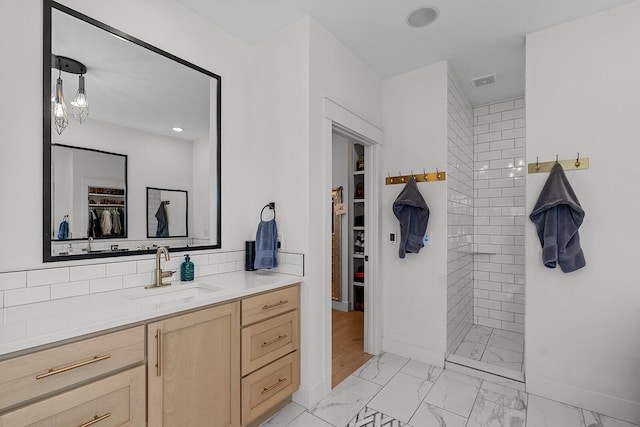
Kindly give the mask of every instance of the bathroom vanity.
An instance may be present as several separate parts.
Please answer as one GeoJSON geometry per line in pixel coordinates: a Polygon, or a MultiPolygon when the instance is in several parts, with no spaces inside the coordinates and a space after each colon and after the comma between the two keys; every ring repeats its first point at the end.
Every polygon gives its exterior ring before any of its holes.
{"type": "Polygon", "coordinates": [[[142,297],[139,289],[98,294],[110,304],[120,301],[120,309],[100,310],[93,295],[14,308],[11,312],[6,312],[0,330],[0,426],[32,425],[129,426],[255,426],[290,401],[292,394],[299,386],[299,277],[273,273],[234,272],[201,278],[197,285],[172,285],[174,289],[148,289],[142,297]],[[27,323],[19,321],[36,312],[40,314],[31,331],[14,340],[27,323]],[[49,333],[45,324],[59,325],[63,323],[69,326],[68,330],[49,333]],[[65,335],[66,339],[58,340],[53,337],[65,335]],[[96,314],[93,318],[85,314],[92,311],[96,314]]]}

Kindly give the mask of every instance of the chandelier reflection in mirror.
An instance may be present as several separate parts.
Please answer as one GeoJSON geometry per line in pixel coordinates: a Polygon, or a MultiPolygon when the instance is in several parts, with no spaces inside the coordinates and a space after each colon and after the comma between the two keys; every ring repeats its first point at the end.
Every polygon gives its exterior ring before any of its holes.
{"type": "Polygon", "coordinates": [[[79,84],[77,92],[71,104],[74,117],[81,123],[84,121],[89,114],[89,106],[86,95],[84,74],[86,73],[87,69],[83,64],[71,58],[52,54],[52,67],[58,70],[58,76],[54,92],[52,96],[52,113],[56,131],[60,135],[68,125],[67,107],[64,99],[62,73],[63,72],[79,75],[79,84]]]}

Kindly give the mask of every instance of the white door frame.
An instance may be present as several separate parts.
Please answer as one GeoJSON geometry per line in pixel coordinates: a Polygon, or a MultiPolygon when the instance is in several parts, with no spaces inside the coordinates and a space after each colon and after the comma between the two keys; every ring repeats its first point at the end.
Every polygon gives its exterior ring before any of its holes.
{"type": "MultiPolygon", "coordinates": [[[[365,295],[365,325],[364,348],[365,352],[376,355],[382,352],[382,321],[381,290],[379,286],[380,270],[379,196],[380,192],[379,174],[380,152],[382,141],[382,130],[376,126],[325,96],[323,100],[323,145],[329,148],[329,156],[324,160],[325,179],[324,188],[330,189],[332,185],[331,156],[333,133],[334,129],[365,146],[366,171],[365,178],[365,184],[367,201],[365,215],[365,226],[367,243],[365,254],[369,260],[365,265],[365,272],[367,291],[365,295]]],[[[330,308],[322,314],[325,334],[325,372],[329,372],[327,394],[331,388],[331,353],[332,349],[331,304],[326,305],[330,308]]],[[[330,246],[322,249],[322,257],[330,259],[330,246]]],[[[331,267],[330,262],[326,262],[324,267],[328,272],[326,277],[331,277],[331,267]]],[[[327,286],[326,299],[330,302],[330,287],[327,286]]],[[[327,205],[325,211],[330,212],[331,205],[327,205]]]]}

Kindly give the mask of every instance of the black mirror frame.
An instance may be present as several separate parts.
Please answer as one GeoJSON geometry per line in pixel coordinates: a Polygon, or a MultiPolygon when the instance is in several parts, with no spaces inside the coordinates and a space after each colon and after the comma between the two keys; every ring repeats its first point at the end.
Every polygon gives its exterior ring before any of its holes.
{"type": "Polygon", "coordinates": [[[51,90],[52,10],[56,9],[149,50],[218,80],[217,101],[217,142],[216,146],[217,154],[217,187],[215,188],[217,201],[217,243],[213,245],[178,247],[170,247],[169,252],[220,249],[222,240],[221,171],[221,141],[222,79],[220,75],[211,72],[101,22],[58,3],[52,0],[44,0],[43,21],[43,90],[42,94],[43,104],[42,114],[43,118],[43,262],[49,262],[142,255],[156,253],[155,249],[107,252],[94,254],[81,254],[53,256],[51,250],[52,215],[51,210],[51,175],[52,171],[51,162],[51,90]]]}

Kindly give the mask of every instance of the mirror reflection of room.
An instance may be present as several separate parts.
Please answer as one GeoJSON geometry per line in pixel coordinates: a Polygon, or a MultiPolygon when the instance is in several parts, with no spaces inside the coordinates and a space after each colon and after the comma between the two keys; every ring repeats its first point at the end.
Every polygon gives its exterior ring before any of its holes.
{"type": "Polygon", "coordinates": [[[147,237],[151,238],[188,237],[188,192],[184,190],[171,190],[147,187],[147,237]]]}
{"type": "Polygon", "coordinates": [[[220,245],[219,177],[219,76],[127,36],[115,37],[111,28],[62,7],[51,11],[51,66],[50,85],[53,97],[44,101],[52,104],[51,133],[45,136],[45,148],[51,142],[51,172],[45,170],[45,188],[51,188],[51,204],[45,207],[45,247],[45,260],[52,261],[103,254],[116,250],[122,252],[152,250],[157,246],[169,246],[172,251],[181,248],[212,248],[220,245]],[[147,207],[147,188],[155,188],[164,192],[162,199],[171,203],[147,207]],[[158,227],[157,213],[165,218],[163,227],[158,227]]]}

